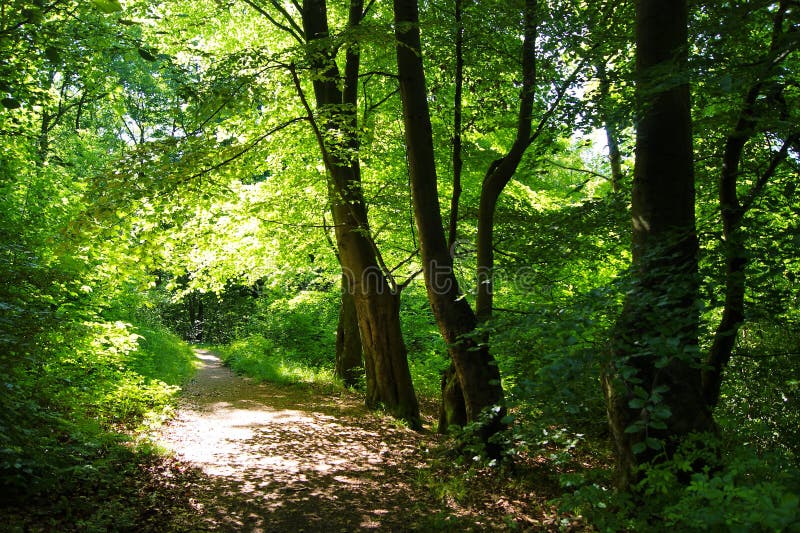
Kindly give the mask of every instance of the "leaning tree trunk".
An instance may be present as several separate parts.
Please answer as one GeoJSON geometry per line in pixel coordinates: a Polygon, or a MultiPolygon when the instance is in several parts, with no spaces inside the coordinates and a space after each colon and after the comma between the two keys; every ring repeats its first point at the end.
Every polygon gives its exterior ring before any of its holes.
{"type": "MultiPolygon", "coordinates": [[[[342,77],[336,62],[334,45],[328,41],[329,33],[325,0],[304,0],[302,7],[303,30],[309,46],[309,59],[314,75],[313,85],[316,103],[316,115],[311,109],[303,94],[296,71],[292,70],[298,91],[308,111],[327,170],[329,193],[340,262],[353,298],[362,344],[367,380],[366,404],[371,408],[385,407],[389,412],[416,428],[420,426],[419,409],[408,366],[406,349],[402,337],[399,313],[399,292],[389,282],[379,264],[367,217],[367,211],[362,192],[357,133],[357,84],[360,58],[356,47],[348,47],[345,60],[344,87],[338,85],[342,77]]],[[[363,1],[352,0],[350,4],[349,27],[354,28],[363,18],[363,1]]]]}
{"type": "Polygon", "coordinates": [[[633,285],[627,296],[617,327],[611,359],[604,375],[609,421],[616,449],[620,487],[628,489],[634,480],[636,466],[656,460],[666,450],[669,454],[688,433],[713,429],[713,419],[703,394],[698,353],[697,262],[698,246],[695,229],[693,161],[687,59],[688,8],[686,0],[640,0],[637,4],[636,32],[637,44],[637,94],[639,108],[632,204],[633,232],[633,285]]]}
{"type": "MultiPolygon", "coordinates": [[[[735,127],[726,139],[719,182],[719,198],[725,265],[725,299],[721,318],[716,330],[706,361],[706,367],[703,374],[703,385],[707,402],[714,407],[719,401],[724,369],[731,359],[739,331],[745,319],[746,270],[747,263],[746,237],[742,223],[753,202],[761,193],[781,163],[788,157],[788,148],[800,138],[797,130],[787,136],[782,149],[773,155],[770,165],[763,171],[745,196],[740,198],[740,185],[741,163],[745,146],[756,135],[760,112],[764,113],[768,108],[757,103],[766,91],[775,89],[771,82],[780,65],[772,59],[780,56],[780,49],[787,40],[784,29],[785,15],[790,8],[789,1],[780,1],[773,17],[773,30],[768,52],[762,62],[771,67],[749,89],[743,101],[735,127]]],[[[778,114],[785,114],[785,110],[775,109],[778,114]]],[[[789,118],[781,115],[780,120],[786,122],[789,118]]]]}
{"type": "MultiPolygon", "coordinates": [[[[504,411],[502,407],[503,396],[498,366],[484,344],[477,342],[476,331],[477,321],[475,315],[459,290],[443,227],[439,202],[431,125],[421,53],[417,0],[394,0],[394,6],[398,72],[404,119],[406,145],[415,217],[428,296],[437,323],[446,343],[461,389],[466,422],[478,421],[482,412],[493,408],[482,428],[482,436],[486,441],[501,428],[504,411]]],[[[457,404],[451,412],[461,409],[457,404]]]]}
{"type": "Polygon", "coordinates": [[[493,280],[494,258],[493,235],[495,210],[500,195],[515,173],[527,148],[531,145],[532,117],[536,85],[536,72],[537,0],[525,0],[524,31],[522,49],[522,87],[520,95],[520,105],[517,121],[517,129],[513,145],[506,155],[491,164],[483,180],[479,204],[477,236],[477,283],[476,311],[479,321],[485,321],[491,317],[493,302],[493,280]]]}

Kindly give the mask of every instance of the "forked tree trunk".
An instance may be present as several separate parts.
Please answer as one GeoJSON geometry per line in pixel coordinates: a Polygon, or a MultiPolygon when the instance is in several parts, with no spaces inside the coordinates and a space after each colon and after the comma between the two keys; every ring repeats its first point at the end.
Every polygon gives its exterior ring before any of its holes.
{"type": "Polygon", "coordinates": [[[636,465],[655,461],[665,449],[669,454],[689,432],[713,430],[713,420],[702,390],[698,349],[697,266],[698,245],[695,230],[693,161],[687,59],[688,8],[686,0],[640,0],[637,4],[636,32],[637,44],[637,94],[639,108],[632,204],[633,230],[633,286],[626,298],[613,343],[612,358],[603,376],[611,431],[615,441],[620,487],[627,489],[632,485],[636,465]]]}
{"type": "Polygon", "coordinates": [[[437,323],[446,343],[463,394],[464,410],[468,422],[477,422],[483,411],[492,408],[482,429],[482,437],[486,440],[502,428],[503,408],[503,394],[498,366],[485,345],[476,338],[476,316],[461,293],[453,269],[453,262],[445,236],[439,202],[430,117],[421,51],[417,0],[394,0],[395,30],[397,45],[397,58],[399,82],[402,102],[406,145],[415,217],[428,296],[437,323]]]}
{"type": "MultiPolygon", "coordinates": [[[[312,66],[316,111],[315,116],[310,116],[328,174],[328,185],[339,257],[353,301],[358,321],[367,377],[366,404],[371,408],[385,407],[393,415],[405,420],[414,428],[420,427],[419,409],[408,366],[406,349],[402,337],[399,315],[399,294],[389,282],[379,265],[367,218],[367,211],[362,192],[357,135],[357,84],[360,58],[356,48],[348,47],[345,61],[344,86],[339,85],[342,78],[336,60],[333,44],[326,42],[329,35],[326,0],[304,0],[302,7],[303,30],[309,46],[309,60],[312,66]]],[[[349,28],[359,25],[363,14],[363,1],[351,0],[350,5],[349,28]]],[[[302,90],[296,80],[302,98],[302,90]]]]}
{"type": "Polygon", "coordinates": [[[758,106],[763,110],[767,108],[756,104],[765,91],[765,80],[770,80],[779,66],[770,58],[779,57],[780,48],[786,40],[784,24],[789,2],[785,0],[780,2],[773,18],[773,29],[769,49],[763,61],[770,69],[750,87],[743,101],[735,127],[726,139],[719,182],[719,200],[725,261],[725,297],[722,315],[716,330],[703,373],[703,386],[707,402],[714,407],[719,401],[723,372],[732,357],[738,334],[745,317],[746,270],[747,264],[746,236],[742,226],[743,220],[753,202],[770,180],[777,168],[788,156],[788,148],[799,139],[797,130],[786,139],[783,148],[773,155],[772,162],[756,181],[744,198],[740,198],[740,166],[745,146],[754,135],[760,118],[758,106]]]}

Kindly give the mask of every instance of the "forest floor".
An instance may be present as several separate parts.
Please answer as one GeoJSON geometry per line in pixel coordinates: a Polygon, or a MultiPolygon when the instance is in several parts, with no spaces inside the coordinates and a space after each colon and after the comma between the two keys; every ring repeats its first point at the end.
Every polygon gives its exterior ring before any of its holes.
{"type": "Polygon", "coordinates": [[[343,390],[333,393],[304,387],[261,383],[233,374],[212,352],[197,350],[202,365],[193,380],[184,388],[181,403],[174,419],[153,436],[174,458],[152,465],[149,491],[166,491],[183,501],[170,512],[162,508],[154,518],[164,530],[321,531],[335,532],[373,529],[382,531],[429,530],[564,530],[565,522],[560,522],[545,501],[556,494],[532,494],[494,472],[473,471],[467,482],[452,471],[452,459],[441,459],[441,438],[431,432],[415,432],[386,416],[367,411],[358,395],[343,390]]]}

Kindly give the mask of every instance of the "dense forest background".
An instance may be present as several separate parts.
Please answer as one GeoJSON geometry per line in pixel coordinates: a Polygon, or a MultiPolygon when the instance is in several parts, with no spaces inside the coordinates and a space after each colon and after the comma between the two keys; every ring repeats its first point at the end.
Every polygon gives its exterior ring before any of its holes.
{"type": "Polygon", "coordinates": [[[166,418],[194,365],[190,342],[212,346],[233,369],[264,380],[354,388],[370,408],[387,412],[412,428],[448,432],[455,477],[489,465],[498,476],[514,476],[514,465],[541,456],[558,493],[554,506],[598,529],[680,528],[789,531],[800,523],[800,195],[800,4],[793,0],[588,2],[572,0],[279,1],[9,0],[0,7],[0,474],[7,507],[45,500],[50,513],[103,521],[95,507],[106,498],[105,516],[126,516],[125,495],[107,499],[156,451],[143,435],[166,418]],[[435,400],[438,425],[421,414],[435,400]]]}

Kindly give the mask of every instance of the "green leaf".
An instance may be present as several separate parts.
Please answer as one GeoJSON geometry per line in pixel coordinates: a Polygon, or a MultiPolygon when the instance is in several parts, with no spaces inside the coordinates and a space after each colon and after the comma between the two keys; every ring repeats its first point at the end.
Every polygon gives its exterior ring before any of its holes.
{"type": "Polygon", "coordinates": [[[122,11],[122,7],[119,0],[91,0],[92,4],[100,11],[106,14],[110,14],[122,11]]]}
{"type": "Polygon", "coordinates": [[[640,409],[644,407],[646,403],[644,399],[638,398],[633,398],[628,402],[628,406],[633,409],[640,409]]]}
{"type": "Polygon", "coordinates": [[[632,424],[626,427],[624,431],[624,433],[630,434],[635,433],[641,432],[643,430],[644,426],[644,425],[642,421],[637,421],[632,424]]]}
{"type": "Polygon", "coordinates": [[[633,444],[632,449],[633,453],[638,455],[639,454],[643,452],[647,449],[647,445],[643,442],[638,442],[633,444]]]}
{"type": "Polygon", "coordinates": [[[658,404],[652,411],[652,416],[660,419],[665,420],[669,418],[672,414],[669,406],[662,404],[658,404]]]}
{"type": "Polygon", "coordinates": [[[45,49],[44,54],[45,58],[51,62],[56,63],[60,62],[60,58],[61,52],[59,48],[52,46],[50,46],[45,49]]]}
{"type": "Polygon", "coordinates": [[[8,97],[0,100],[0,104],[7,109],[17,109],[21,107],[20,101],[12,98],[8,97]]]}
{"type": "Polygon", "coordinates": [[[138,48],[138,53],[144,60],[152,62],[156,61],[157,58],[150,52],[147,50],[143,48],[138,48]]]}
{"type": "Polygon", "coordinates": [[[647,446],[655,450],[659,450],[662,448],[663,444],[661,440],[651,437],[646,437],[645,441],[647,446]]]}

